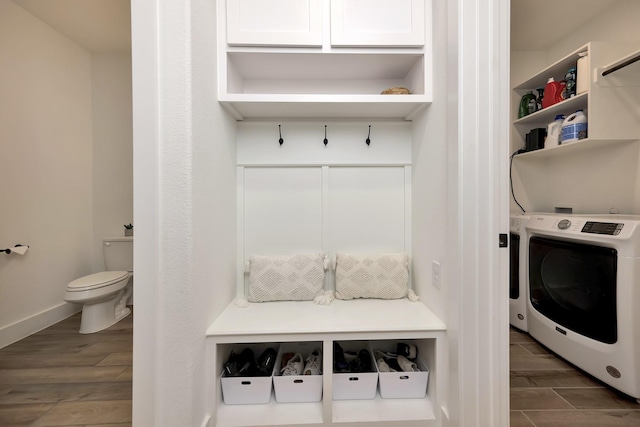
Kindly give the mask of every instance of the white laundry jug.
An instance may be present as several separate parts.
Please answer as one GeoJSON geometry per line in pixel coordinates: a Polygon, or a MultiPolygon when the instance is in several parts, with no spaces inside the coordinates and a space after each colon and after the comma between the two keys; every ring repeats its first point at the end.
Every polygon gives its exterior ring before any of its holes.
{"type": "Polygon", "coordinates": [[[564,121],[562,125],[562,133],[561,140],[562,144],[587,138],[587,117],[582,110],[579,110],[568,116],[564,121]]]}

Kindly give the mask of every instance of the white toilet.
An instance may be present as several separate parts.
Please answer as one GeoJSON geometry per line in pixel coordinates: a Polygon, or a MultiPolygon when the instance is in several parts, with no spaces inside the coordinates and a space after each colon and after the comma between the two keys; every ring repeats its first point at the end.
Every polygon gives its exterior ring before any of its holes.
{"type": "Polygon", "coordinates": [[[107,271],[100,272],[79,278],[69,283],[66,288],[65,301],[79,304],[83,304],[80,333],[85,334],[97,332],[113,325],[130,314],[131,310],[126,305],[132,292],[133,262],[133,237],[117,237],[103,239],[103,250],[107,271]]]}

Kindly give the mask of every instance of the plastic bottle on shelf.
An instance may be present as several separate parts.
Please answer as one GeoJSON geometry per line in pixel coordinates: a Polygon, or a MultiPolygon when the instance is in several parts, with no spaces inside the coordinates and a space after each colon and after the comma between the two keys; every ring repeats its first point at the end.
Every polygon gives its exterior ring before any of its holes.
{"type": "Polygon", "coordinates": [[[566,86],[566,98],[570,98],[576,95],[576,67],[570,67],[565,76],[566,86]]]}
{"type": "Polygon", "coordinates": [[[582,110],[577,110],[576,112],[570,115],[564,120],[562,125],[561,140],[562,144],[587,138],[587,117],[582,110]]]}
{"type": "Polygon", "coordinates": [[[588,52],[578,53],[580,57],[577,62],[576,87],[576,94],[580,94],[587,91],[589,83],[589,64],[588,52]]]}
{"type": "Polygon", "coordinates": [[[544,97],[544,88],[542,87],[536,89],[538,93],[537,99],[536,102],[537,111],[542,110],[542,101],[544,97]]]}
{"type": "Polygon", "coordinates": [[[560,82],[556,82],[552,76],[547,82],[544,89],[544,97],[542,103],[543,108],[546,108],[550,106],[555,104],[561,100],[561,96],[562,86],[560,82]]]}
{"type": "Polygon", "coordinates": [[[532,101],[535,106],[536,98],[532,91],[529,91],[522,97],[520,103],[519,107],[518,118],[522,118],[530,114],[530,104],[532,101]]]}
{"type": "Polygon", "coordinates": [[[565,119],[565,115],[561,114],[555,117],[554,121],[548,124],[547,129],[547,137],[545,141],[545,148],[550,148],[559,145],[561,141],[562,126],[565,119]]]}
{"type": "Polygon", "coordinates": [[[567,88],[567,84],[566,80],[563,80],[559,82],[560,86],[560,90],[559,95],[557,99],[557,103],[558,102],[564,101],[564,100],[569,98],[566,88],[567,88]]]}

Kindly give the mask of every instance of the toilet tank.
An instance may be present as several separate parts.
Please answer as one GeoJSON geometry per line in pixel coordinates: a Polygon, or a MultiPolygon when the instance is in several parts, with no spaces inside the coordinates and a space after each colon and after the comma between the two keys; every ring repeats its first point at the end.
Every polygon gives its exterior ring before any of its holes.
{"type": "Polygon", "coordinates": [[[103,239],[103,250],[106,269],[109,271],[133,271],[133,237],[115,237],[103,239]]]}

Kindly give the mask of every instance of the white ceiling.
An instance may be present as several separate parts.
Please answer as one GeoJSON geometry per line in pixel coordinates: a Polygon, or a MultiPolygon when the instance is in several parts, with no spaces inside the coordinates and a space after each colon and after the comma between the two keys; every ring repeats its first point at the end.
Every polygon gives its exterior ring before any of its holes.
{"type": "Polygon", "coordinates": [[[511,50],[545,50],[583,25],[595,19],[619,0],[511,0],[511,50]]]}
{"type": "MultiPolygon", "coordinates": [[[[131,48],[130,9],[130,0],[13,0],[14,2],[88,50],[94,52],[129,52],[131,48]]],[[[545,50],[581,26],[592,20],[619,0],[511,0],[511,45],[513,50],[545,50]]]]}
{"type": "Polygon", "coordinates": [[[13,2],[26,10],[84,48],[92,52],[131,52],[130,0],[13,0],[13,2]]]}

